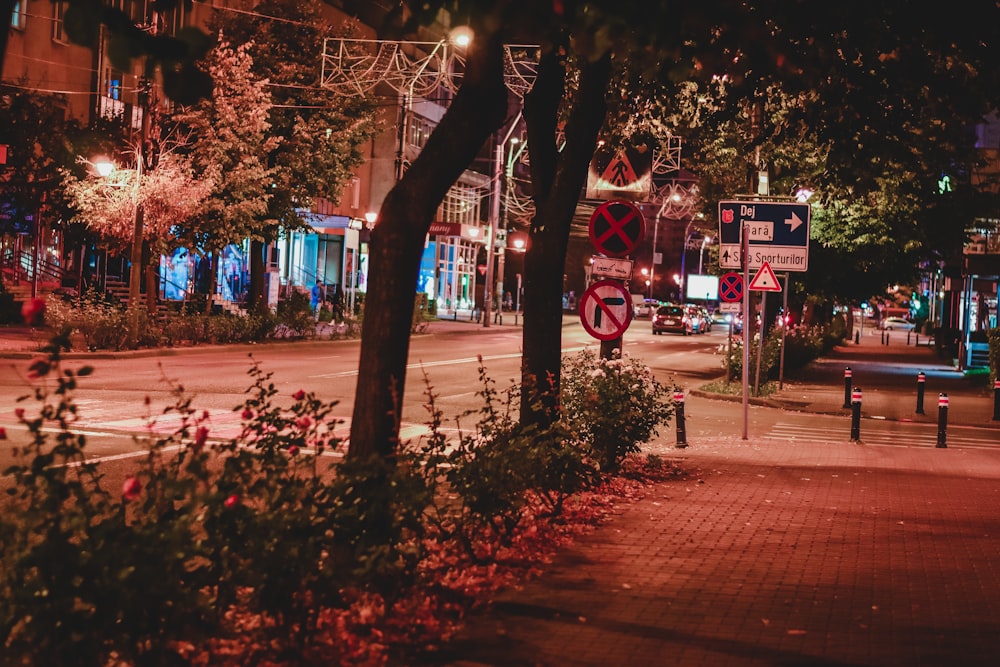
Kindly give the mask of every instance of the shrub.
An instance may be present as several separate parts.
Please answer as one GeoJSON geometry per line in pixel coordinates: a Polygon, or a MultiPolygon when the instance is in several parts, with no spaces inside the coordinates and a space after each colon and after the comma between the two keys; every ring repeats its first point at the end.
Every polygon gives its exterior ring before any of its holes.
{"type": "Polygon", "coordinates": [[[459,540],[475,556],[483,542],[494,542],[508,547],[538,506],[553,516],[558,514],[568,496],[594,483],[597,478],[596,465],[587,456],[578,438],[567,430],[565,423],[557,420],[548,428],[519,424],[514,407],[520,404],[519,390],[515,385],[500,393],[480,365],[479,376],[482,387],[478,393],[483,401],[475,427],[452,441],[442,431],[442,414],[436,406],[434,393],[428,388],[427,403],[431,435],[421,443],[418,450],[429,488],[439,497],[451,498],[452,502],[436,505],[431,514],[435,527],[445,538],[459,540]]]}
{"type": "MultiPolygon", "coordinates": [[[[430,390],[431,437],[387,457],[341,459],[337,430],[336,405],[301,390],[282,398],[270,377],[254,363],[249,372],[253,382],[239,411],[242,428],[235,439],[212,439],[208,414],[194,408],[180,386],[170,387],[176,400],[163,414],[176,428],[164,436],[141,441],[147,449],[119,489],[110,487],[100,464],[87,459],[86,437],[70,430],[78,412],[72,398],[78,378],[91,374],[91,368],[63,369],[59,355],[69,348],[68,332],[56,338],[28,368],[40,410],[36,418],[19,408],[18,420],[29,429],[30,442],[13,450],[13,463],[5,472],[8,490],[0,516],[0,638],[5,664],[93,665],[383,664],[393,642],[434,644],[445,637],[463,605],[498,584],[497,564],[523,565],[549,547],[571,496],[604,481],[590,452],[622,461],[622,453],[579,433],[572,425],[610,416],[566,408],[551,428],[523,427],[516,422],[517,387],[499,394],[480,365],[483,403],[474,430],[447,439],[430,390]]],[[[625,431],[633,444],[669,415],[661,386],[632,361],[581,359],[571,366],[587,384],[596,384],[590,374],[598,368],[609,380],[598,382],[600,395],[623,402],[622,418],[639,418],[639,427],[625,431]]],[[[628,475],[661,469],[651,460],[628,475]]],[[[151,434],[159,415],[148,414],[151,434]]]]}
{"type": "Polygon", "coordinates": [[[673,414],[673,403],[667,400],[672,391],[657,381],[649,368],[617,350],[613,358],[603,359],[585,350],[563,361],[561,372],[561,392],[562,416],[569,431],[582,440],[603,471],[615,471],[627,454],[639,451],[638,446],[657,434],[657,428],[662,424],[667,424],[673,414]]]}
{"type": "MultiPolygon", "coordinates": [[[[772,330],[764,341],[760,356],[760,375],[764,380],[777,374],[780,357],[780,332],[772,330]]],[[[743,337],[734,337],[731,347],[725,344],[719,346],[717,352],[723,356],[722,368],[729,368],[729,375],[728,380],[732,382],[742,378],[743,360],[743,337]],[[728,352],[728,362],[725,358],[728,352]]],[[[757,368],[758,347],[760,332],[754,334],[749,353],[749,375],[751,379],[755,377],[757,368]]]]}

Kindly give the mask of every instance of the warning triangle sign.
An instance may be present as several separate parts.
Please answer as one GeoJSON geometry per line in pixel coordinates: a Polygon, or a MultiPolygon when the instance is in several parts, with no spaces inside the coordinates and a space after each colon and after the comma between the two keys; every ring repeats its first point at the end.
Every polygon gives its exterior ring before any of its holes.
{"type": "Polygon", "coordinates": [[[749,287],[751,290],[780,292],[782,288],[768,262],[764,262],[760,269],[750,282],[749,287]]]}
{"type": "Polygon", "coordinates": [[[625,152],[619,152],[611,161],[601,176],[601,180],[610,183],[613,187],[625,189],[638,180],[638,176],[625,152]]]}

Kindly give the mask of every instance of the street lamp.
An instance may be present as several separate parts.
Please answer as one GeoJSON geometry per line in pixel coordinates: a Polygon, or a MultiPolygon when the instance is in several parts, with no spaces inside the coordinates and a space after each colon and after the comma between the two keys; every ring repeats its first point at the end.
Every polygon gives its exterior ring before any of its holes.
{"type": "Polygon", "coordinates": [[[703,258],[706,245],[712,242],[712,236],[704,236],[702,241],[699,258],[699,267],[698,271],[699,275],[703,274],[703,258]]]}
{"type": "MultiPolygon", "coordinates": [[[[489,327],[493,299],[497,302],[497,317],[502,321],[503,259],[503,247],[498,247],[500,219],[500,201],[502,193],[502,177],[506,173],[503,169],[505,145],[511,140],[521,117],[520,112],[512,123],[503,138],[496,143],[493,179],[493,196],[491,201],[490,218],[490,230],[487,240],[487,267],[483,308],[484,313],[483,326],[489,327]],[[498,267],[499,277],[495,286],[493,268],[494,254],[499,254],[498,267]],[[491,291],[498,292],[493,295],[491,291]]],[[[511,164],[508,169],[513,169],[511,164]]]]}
{"type": "Polygon", "coordinates": [[[119,169],[114,162],[103,156],[96,158],[90,162],[97,174],[108,182],[109,186],[119,188],[131,188],[132,192],[130,198],[134,207],[133,216],[133,228],[130,255],[129,287],[127,308],[130,312],[130,335],[133,341],[137,338],[139,321],[138,305],[140,297],[140,289],[142,277],[142,261],[144,214],[141,198],[141,183],[143,164],[142,152],[137,150],[135,171],[119,169]]]}

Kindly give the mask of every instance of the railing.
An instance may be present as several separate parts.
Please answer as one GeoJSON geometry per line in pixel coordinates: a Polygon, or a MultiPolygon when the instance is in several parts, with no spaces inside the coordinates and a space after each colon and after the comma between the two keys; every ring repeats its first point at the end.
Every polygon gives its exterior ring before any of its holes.
{"type": "Polygon", "coordinates": [[[34,281],[37,275],[39,282],[61,285],[64,274],[64,267],[44,258],[39,258],[37,262],[33,253],[25,250],[17,251],[13,249],[6,249],[0,259],[0,264],[11,276],[14,285],[18,285],[22,281],[34,281]]]}

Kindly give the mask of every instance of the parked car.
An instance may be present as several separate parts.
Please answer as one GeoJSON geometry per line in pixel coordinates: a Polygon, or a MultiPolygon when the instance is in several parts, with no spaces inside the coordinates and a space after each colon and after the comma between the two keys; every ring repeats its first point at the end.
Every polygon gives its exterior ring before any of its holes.
{"type": "Polygon", "coordinates": [[[880,324],[880,328],[886,331],[898,330],[901,331],[910,331],[915,328],[915,324],[912,322],[900,317],[889,317],[882,320],[880,324]]]}
{"type": "Polygon", "coordinates": [[[680,333],[684,335],[690,335],[693,331],[693,324],[687,308],[683,306],[669,304],[660,306],[652,316],[652,334],[657,335],[663,333],[680,333]]]}

